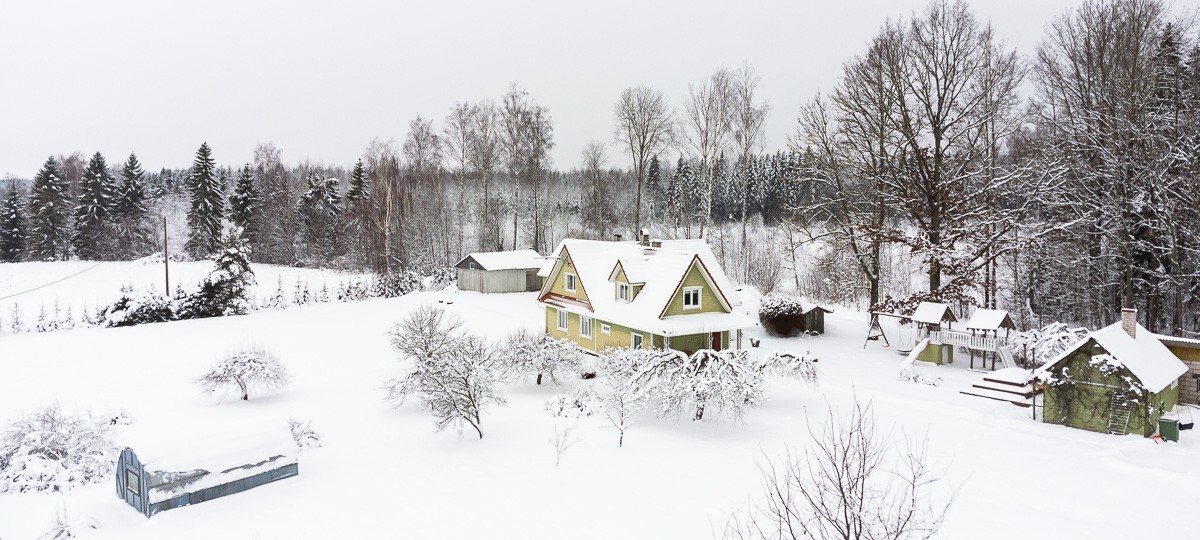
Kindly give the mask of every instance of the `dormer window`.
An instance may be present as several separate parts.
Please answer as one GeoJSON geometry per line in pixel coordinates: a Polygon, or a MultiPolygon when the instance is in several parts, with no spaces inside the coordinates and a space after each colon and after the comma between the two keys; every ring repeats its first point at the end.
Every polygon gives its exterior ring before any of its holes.
{"type": "Polygon", "coordinates": [[[577,292],[576,283],[576,275],[569,273],[565,274],[565,290],[569,292],[577,292]]]}
{"type": "Polygon", "coordinates": [[[630,285],[623,283],[617,283],[617,298],[621,301],[628,302],[631,300],[631,296],[630,285]]]}
{"type": "Polygon", "coordinates": [[[688,287],[683,290],[683,307],[688,310],[701,308],[701,287],[688,287]]]}

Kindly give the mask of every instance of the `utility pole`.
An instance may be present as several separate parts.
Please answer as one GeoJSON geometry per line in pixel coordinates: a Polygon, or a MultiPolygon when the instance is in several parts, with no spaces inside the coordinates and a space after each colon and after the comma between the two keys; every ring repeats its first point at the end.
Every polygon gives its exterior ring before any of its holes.
{"type": "Polygon", "coordinates": [[[169,255],[168,248],[167,225],[167,221],[165,215],[162,216],[163,234],[164,271],[164,298],[170,298],[171,292],[169,285],[169,255]]]}

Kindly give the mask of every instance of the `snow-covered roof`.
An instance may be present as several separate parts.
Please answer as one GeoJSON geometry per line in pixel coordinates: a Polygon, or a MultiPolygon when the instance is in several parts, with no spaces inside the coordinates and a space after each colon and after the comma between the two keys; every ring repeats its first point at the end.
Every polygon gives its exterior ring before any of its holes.
{"type": "Polygon", "coordinates": [[[1156,334],[1156,337],[1167,346],[1177,346],[1192,349],[1200,348],[1200,339],[1196,339],[1156,334]]]}
{"type": "MultiPolygon", "coordinates": [[[[664,241],[661,248],[643,246],[636,242],[620,242],[565,239],[554,251],[554,258],[558,258],[564,249],[568,252],[575,267],[582,291],[587,295],[591,309],[563,299],[548,297],[544,301],[559,308],[637,329],[665,335],[682,335],[705,331],[718,331],[754,326],[753,319],[734,313],[689,314],[676,317],[661,316],[693,264],[697,262],[716,293],[731,309],[739,302],[730,283],[704,240],[664,241]],[[643,284],[637,295],[629,302],[617,300],[610,280],[619,261],[630,282],[643,284]]],[[[545,270],[545,277],[549,276],[553,268],[545,270]]]]}
{"type": "Polygon", "coordinates": [[[1015,325],[1006,310],[990,309],[977,309],[971,316],[966,325],[966,329],[983,330],[997,330],[1001,328],[1015,329],[1015,325]]]}
{"type": "Polygon", "coordinates": [[[1147,330],[1139,324],[1135,323],[1136,338],[1128,334],[1118,322],[1090,334],[1084,339],[1060,353],[1057,357],[1038,369],[1035,373],[1039,375],[1047,375],[1050,368],[1062,362],[1083,346],[1093,340],[1133,374],[1141,383],[1143,387],[1152,392],[1159,392],[1188,371],[1188,367],[1162,343],[1159,336],[1147,330]]]}
{"type": "Polygon", "coordinates": [[[913,313],[909,318],[916,322],[920,323],[937,325],[945,321],[953,322],[957,320],[955,316],[948,305],[942,303],[928,302],[921,302],[913,313]]]}
{"type": "Polygon", "coordinates": [[[166,500],[180,494],[215,486],[295,463],[297,449],[287,421],[281,421],[266,425],[233,425],[223,422],[202,426],[192,424],[132,425],[123,436],[123,445],[133,450],[146,472],[151,502],[166,500]]]}
{"type": "Polygon", "coordinates": [[[521,250],[492,252],[485,252],[471,253],[455,264],[456,268],[469,258],[474,260],[485,271],[526,269],[540,269],[547,260],[535,251],[530,249],[521,250]]]}

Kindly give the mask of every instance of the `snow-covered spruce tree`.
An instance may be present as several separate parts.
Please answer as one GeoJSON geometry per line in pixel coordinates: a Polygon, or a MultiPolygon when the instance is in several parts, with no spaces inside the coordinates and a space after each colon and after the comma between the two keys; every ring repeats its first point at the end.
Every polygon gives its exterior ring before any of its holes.
{"type": "Polygon", "coordinates": [[[122,167],[121,174],[122,183],[117,190],[118,194],[113,214],[116,241],[115,256],[124,259],[132,259],[143,255],[153,249],[155,242],[152,225],[149,219],[146,203],[145,173],[136,155],[132,153],[122,167]]]}
{"type": "Polygon", "coordinates": [[[230,212],[229,217],[231,224],[242,229],[247,241],[253,245],[257,240],[257,232],[258,216],[260,209],[260,196],[251,167],[247,163],[239,174],[234,190],[229,199],[230,212]]]}
{"type": "Polygon", "coordinates": [[[504,355],[511,372],[526,375],[534,375],[538,385],[542,384],[544,378],[548,378],[549,382],[556,385],[560,383],[560,377],[566,374],[577,375],[584,354],[578,346],[568,340],[554,338],[545,334],[532,334],[523,329],[510,336],[504,346],[504,355]]]}
{"type": "Polygon", "coordinates": [[[118,301],[105,309],[103,317],[104,325],[108,327],[120,327],[171,321],[176,319],[173,305],[170,300],[152,291],[145,291],[139,294],[135,294],[130,286],[122,287],[122,294],[118,301]]]}
{"type": "Polygon", "coordinates": [[[264,348],[255,346],[232,354],[220,362],[209,371],[195,380],[207,394],[222,393],[226,394],[235,387],[240,394],[240,400],[248,400],[252,390],[256,393],[282,390],[290,382],[291,378],[287,370],[274,353],[264,348]]]}
{"type": "Polygon", "coordinates": [[[110,419],[93,417],[89,414],[67,414],[56,404],[25,413],[0,429],[0,493],[62,492],[78,486],[110,479],[117,451],[112,440],[112,425],[110,419]]]}
{"type": "Polygon", "coordinates": [[[282,285],[282,276],[279,276],[277,282],[277,288],[273,295],[264,303],[263,307],[270,309],[285,309],[290,305],[282,285]]]}
{"type": "Polygon", "coordinates": [[[112,258],[113,253],[112,238],[112,214],[116,207],[117,191],[115,180],[109,172],[106,160],[98,151],[90,160],[82,176],[77,204],[74,210],[74,229],[71,240],[76,254],[81,259],[99,260],[112,258]]]}
{"type": "Polygon", "coordinates": [[[329,260],[337,253],[338,235],[341,222],[341,200],[339,182],[337,178],[324,178],[315,172],[307,177],[306,189],[298,202],[297,209],[301,219],[302,231],[301,237],[302,241],[301,248],[302,258],[313,263],[329,260]]]}
{"type": "Polygon", "coordinates": [[[202,282],[198,290],[186,296],[180,303],[178,314],[179,319],[187,319],[247,314],[253,307],[250,288],[255,284],[255,278],[249,262],[250,248],[243,238],[239,229],[231,228],[223,239],[220,251],[215,261],[214,268],[202,282]]]}
{"type": "Polygon", "coordinates": [[[219,180],[209,146],[205,143],[198,149],[193,165],[188,188],[191,198],[191,203],[187,215],[189,231],[185,249],[194,259],[204,259],[219,249],[221,231],[224,214],[224,188],[219,180]]]}
{"type": "Polygon", "coordinates": [[[8,322],[11,333],[16,334],[24,331],[24,325],[19,308],[19,304],[15,303],[14,302],[8,322]]]}
{"type": "Polygon", "coordinates": [[[29,233],[27,245],[30,260],[42,261],[66,259],[69,254],[70,231],[68,227],[69,213],[69,202],[65,177],[60,173],[56,159],[51,156],[35,176],[32,185],[29,206],[29,233]]]}
{"type": "Polygon", "coordinates": [[[10,180],[3,201],[0,205],[0,262],[18,262],[25,259],[26,254],[26,238],[28,234],[23,197],[15,181],[10,180]]]}

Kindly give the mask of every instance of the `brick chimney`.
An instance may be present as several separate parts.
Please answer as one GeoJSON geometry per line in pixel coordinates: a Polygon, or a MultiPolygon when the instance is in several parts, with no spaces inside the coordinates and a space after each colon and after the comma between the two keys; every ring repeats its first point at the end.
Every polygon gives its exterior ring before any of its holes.
{"type": "Polygon", "coordinates": [[[1128,335],[1136,339],[1136,320],[1137,310],[1130,308],[1123,308],[1121,312],[1121,327],[1128,335]]]}

